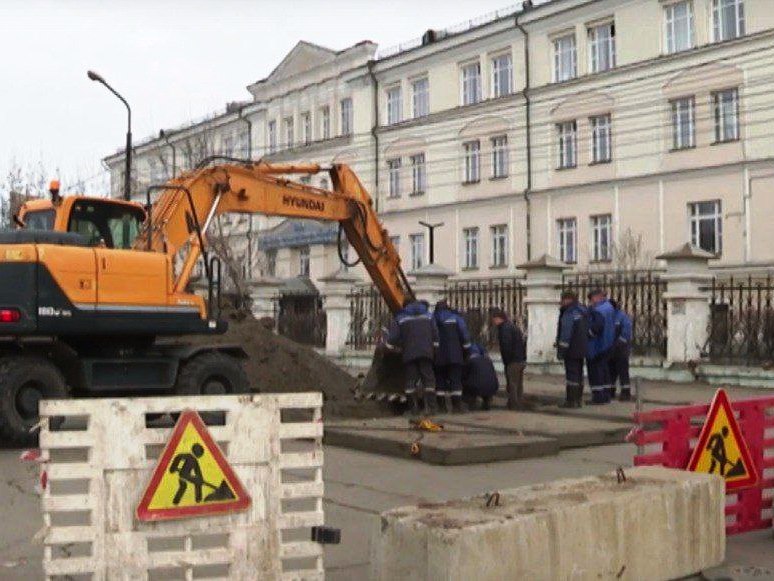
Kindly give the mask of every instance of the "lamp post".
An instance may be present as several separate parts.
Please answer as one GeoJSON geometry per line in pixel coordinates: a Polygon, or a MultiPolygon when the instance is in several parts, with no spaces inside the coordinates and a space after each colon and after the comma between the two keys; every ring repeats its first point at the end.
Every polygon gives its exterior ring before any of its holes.
{"type": "Polygon", "coordinates": [[[131,160],[132,144],[131,121],[131,110],[130,106],[124,97],[120,94],[109,84],[105,80],[100,74],[90,70],[86,73],[90,80],[101,83],[123,103],[127,110],[127,127],[126,138],[125,161],[124,199],[130,202],[131,196],[131,160]]]}

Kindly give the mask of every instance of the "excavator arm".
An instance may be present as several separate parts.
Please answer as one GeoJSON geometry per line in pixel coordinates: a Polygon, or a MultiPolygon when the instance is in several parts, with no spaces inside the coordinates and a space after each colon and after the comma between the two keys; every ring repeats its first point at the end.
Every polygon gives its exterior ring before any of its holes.
{"type": "Polygon", "coordinates": [[[179,259],[182,264],[174,280],[174,293],[185,292],[197,260],[208,251],[207,233],[215,218],[223,214],[260,214],[338,222],[390,309],[395,313],[413,294],[401,267],[399,255],[378,218],[371,198],[353,171],[346,165],[338,164],[326,169],[318,165],[274,165],[258,162],[246,164],[220,164],[197,169],[156,188],[162,192],[153,206],[143,231],[134,244],[136,249],[167,253],[179,259]],[[290,176],[318,174],[325,171],[329,172],[332,189],[326,190],[288,180],[290,176]]]}

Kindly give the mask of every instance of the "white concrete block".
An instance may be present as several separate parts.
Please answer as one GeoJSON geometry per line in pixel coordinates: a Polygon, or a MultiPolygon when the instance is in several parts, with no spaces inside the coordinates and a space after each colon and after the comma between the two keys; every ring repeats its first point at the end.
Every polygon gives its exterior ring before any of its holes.
{"type": "Polygon", "coordinates": [[[372,543],[372,579],[380,581],[405,581],[598,580],[603,579],[639,581],[680,578],[723,563],[725,555],[725,490],[721,477],[654,467],[627,468],[625,482],[619,484],[615,474],[560,481],[500,491],[500,506],[487,508],[483,496],[428,505],[400,508],[383,513],[372,543]]]}

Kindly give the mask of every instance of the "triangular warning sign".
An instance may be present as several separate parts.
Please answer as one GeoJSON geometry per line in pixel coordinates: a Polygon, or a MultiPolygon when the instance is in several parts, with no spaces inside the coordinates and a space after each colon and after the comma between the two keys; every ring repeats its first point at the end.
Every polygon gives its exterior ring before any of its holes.
{"type": "Polygon", "coordinates": [[[220,449],[214,441],[201,418],[195,411],[185,410],[181,415],[161,456],[136,512],[138,519],[142,521],[156,521],[218,514],[244,510],[250,505],[250,498],[220,449]]]}
{"type": "Polygon", "coordinates": [[[714,397],[706,420],[686,470],[721,475],[726,481],[726,490],[730,491],[753,486],[758,483],[759,475],[732,409],[727,395],[723,389],[719,389],[714,397]]]}

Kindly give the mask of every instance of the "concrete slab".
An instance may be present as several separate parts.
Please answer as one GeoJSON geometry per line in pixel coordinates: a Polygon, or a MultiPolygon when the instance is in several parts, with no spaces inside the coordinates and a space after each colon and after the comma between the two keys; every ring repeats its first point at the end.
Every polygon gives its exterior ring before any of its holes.
{"type": "Polygon", "coordinates": [[[447,416],[444,421],[447,426],[459,425],[490,430],[501,433],[508,432],[557,438],[560,449],[575,448],[622,443],[632,426],[631,419],[627,422],[592,419],[580,416],[572,417],[540,413],[515,412],[504,410],[493,410],[489,411],[477,411],[462,415],[447,416]]]}
{"type": "Polygon", "coordinates": [[[373,533],[371,578],[377,581],[397,579],[408,581],[443,581],[519,579],[543,580],[564,579],[587,580],[608,579],[637,580],[642,579],[665,580],[689,576],[722,563],[725,555],[725,490],[721,477],[655,467],[627,468],[624,483],[613,474],[560,481],[500,491],[499,505],[489,505],[482,496],[399,508],[384,512],[373,533]]]}
{"type": "MultiPolygon", "coordinates": [[[[449,465],[459,465],[531,458],[555,454],[559,451],[558,439],[540,436],[481,429],[462,425],[446,426],[444,430],[436,433],[419,431],[411,427],[406,417],[394,417],[340,422],[326,426],[324,440],[326,444],[374,453],[416,459],[432,464],[449,465]],[[418,451],[412,452],[412,444],[418,444],[418,451]]],[[[442,417],[437,421],[444,422],[442,417]]]]}

